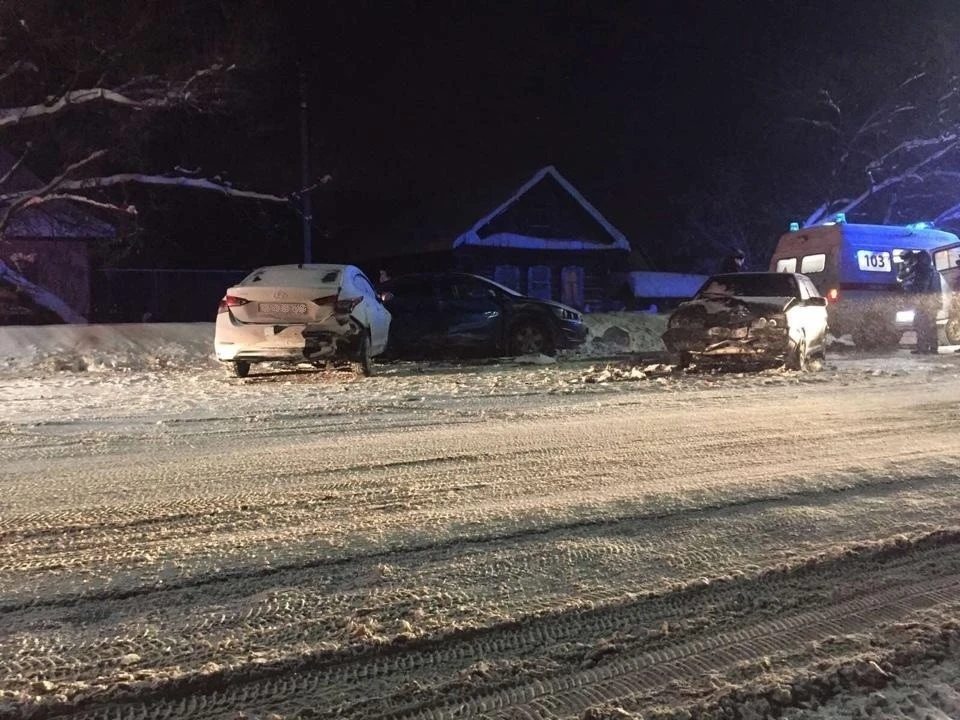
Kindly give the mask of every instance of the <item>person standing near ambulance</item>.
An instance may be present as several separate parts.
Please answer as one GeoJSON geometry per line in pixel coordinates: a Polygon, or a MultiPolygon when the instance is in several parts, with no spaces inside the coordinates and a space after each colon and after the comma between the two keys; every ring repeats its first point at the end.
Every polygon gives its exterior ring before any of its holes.
{"type": "Polygon", "coordinates": [[[937,312],[941,303],[941,294],[940,277],[929,252],[921,250],[903,252],[897,279],[902,289],[909,294],[914,302],[914,327],[917,338],[917,346],[913,353],[924,354],[938,354],[938,342],[936,320],[937,312]]]}

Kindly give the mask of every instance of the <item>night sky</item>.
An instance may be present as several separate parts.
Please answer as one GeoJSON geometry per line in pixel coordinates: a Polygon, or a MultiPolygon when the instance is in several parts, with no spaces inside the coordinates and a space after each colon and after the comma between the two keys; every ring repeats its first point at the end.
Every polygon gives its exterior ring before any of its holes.
{"type": "Polygon", "coordinates": [[[652,223],[663,229],[677,210],[674,200],[700,181],[707,166],[731,154],[750,151],[751,138],[765,123],[751,114],[770,79],[769,51],[777,46],[767,34],[780,36],[808,15],[800,5],[790,14],[774,10],[784,3],[759,3],[765,15],[744,17],[724,9],[725,3],[649,3],[569,6],[559,3],[459,13],[411,11],[415,4],[398,4],[390,12],[352,13],[341,19],[339,36],[314,47],[311,103],[315,167],[331,164],[339,180],[338,230],[348,234],[417,203],[442,202],[444,197],[468,192],[471,186],[493,186],[552,163],[630,236],[641,234],[652,223]],[[360,206],[373,202],[382,209],[375,218],[357,217],[352,195],[360,206]]]}
{"type": "MultiPolygon", "coordinates": [[[[552,163],[635,244],[644,245],[661,266],[670,266],[690,206],[728,171],[739,172],[752,196],[816,177],[816,159],[804,157],[784,132],[789,116],[805,113],[818,88],[829,87],[852,106],[872,102],[897,78],[923,63],[931,30],[960,13],[953,0],[848,0],[844,1],[760,0],[737,2],[654,1],[626,3],[494,3],[465,8],[453,3],[393,2],[312,3],[286,11],[269,78],[262,78],[260,112],[270,119],[269,137],[247,139],[243,149],[251,156],[239,181],[288,189],[300,182],[296,68],[302,64],[309,79],[310,159],[314,176],[331,173],[335,181],[313,194],[318,257],[336,258],[343,248],[374,242],[403,224],[404,219],[500,186],[552,163]]],[[[798,199],[796,207],[765,218],[772,236],[811,207],[798,199]]],[[[248,264],[280,260],[252,241],[248,264]]],[[[275,239],[273,253],[299,251],[295,224],[286,249],[275,239]]],[[[233,211],[250,228],[254,209],[233,211]]]]}

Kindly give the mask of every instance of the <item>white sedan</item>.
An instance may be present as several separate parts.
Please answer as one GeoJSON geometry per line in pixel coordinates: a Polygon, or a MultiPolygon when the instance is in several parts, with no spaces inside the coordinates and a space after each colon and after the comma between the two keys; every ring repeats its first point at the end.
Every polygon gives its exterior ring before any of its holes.
{"type": "Polygon", "coordinates": [[[386,347],[391,317],[389,312],[382,304],[372,284],[359,268],[349,265],[302,264],[269,266],[256,269],[238,284],[228,289],[219,304],[214,342],[217,359],[228,364],[237,377],[246,377],[252,363],[277,361],[320,365],[328,361],[347,360],[366,376],[372,373],[371,358],[383,352],[386,347]]]}

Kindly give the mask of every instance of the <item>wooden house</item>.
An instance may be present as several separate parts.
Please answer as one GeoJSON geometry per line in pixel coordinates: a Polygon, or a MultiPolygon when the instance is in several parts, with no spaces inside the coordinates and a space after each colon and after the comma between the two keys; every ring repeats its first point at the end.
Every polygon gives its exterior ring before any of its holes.
{"type": "MultiPolygon", "coordinates": [[[[393,237],[392,247],[355,260],[375,276],[381,269],[391,275],[420,270],[459,270],[477,273],[530,296],[560,301],[583,310],[604,310],[615,306],[624,292],[628,269],[647,269],[641,255],[641,267],[637,267],[636,252],[630,268],[631,246],[625,236],[616,228],[565,178],[551,165],[539,170],[480,217],[460,231],[435,231],[433,218],[424,218],[413,237],[393,237]]],[[[446,216],[456,215],[459,207],[448,207],[439,212],[446,216]]]]}
{"type": "MultiPolygon", "coordinates": [[[[116,231],[114,227],[69,201],[56,200],[24,209],[13,216],[0,237],[0,261],[36,288],[30,293],[6,279],[0,286],[0,324],[30,324],[65,321],[41,302],[37,303],[37,287],[50,293],[64,302],[72,311],[68,316],[86,317],[90,310],[91,294],[89,241],[112,238],[116,231]]],[[[44,183],[24,166],[16,167],[16,158],[0,148],[0,195],[43,187],[44,183]]]]}

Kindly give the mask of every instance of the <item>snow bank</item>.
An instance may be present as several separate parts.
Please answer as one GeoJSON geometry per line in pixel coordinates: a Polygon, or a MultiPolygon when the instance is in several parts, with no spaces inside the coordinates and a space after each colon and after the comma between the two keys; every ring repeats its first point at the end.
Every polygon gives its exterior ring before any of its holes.
{"type": "Polygon", "coordinates": [[[0,370],[38,369],[88,371],[111,370],[139,370],[169,367],[191,367],[214,363],[213,346],[214,323],[172,323],[168,324],[142,324],[11,326],[0,327],[0,370]]]}
{"type": "Polygon", "coordinates": [[[660,338],[665,331],[669,314],[660,314],[644,312],[613,312],[607,313],[586,314],[584,318],[590,332],[587,342],[584,347],[576,351],[571,351],[573,355],[590,356],[629,353],[664,352],[665,348],[660,338]]]}
{"type": "MultiPolygon", "coordinates": [[[[216,363],[213,351],[214,323],[158,323],[154,324],[102,324],[80,325],[0,326],[0,370],[15,371],[28,369],[85,371],[138,370],[208,366],[216,363]]],[[[665,328],[666,316],[643,313],[622,312],[586,315],[585,320],[590,332],[588,342],[581,348],[566,355],[573,357],[583,357],[664,350],[659,338],[665,328]]]]}

